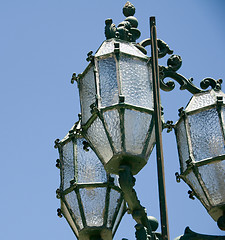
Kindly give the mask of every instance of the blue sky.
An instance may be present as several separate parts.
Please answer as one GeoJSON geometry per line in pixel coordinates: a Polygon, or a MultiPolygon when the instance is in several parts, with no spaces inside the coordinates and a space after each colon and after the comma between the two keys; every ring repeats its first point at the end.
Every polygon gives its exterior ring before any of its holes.
{"type": "MultiPolygon", "coordinates": [[[[56,210],[59,206],[59,200],[55,198],[55,191],[59,185],[59,172],[55,165],[55,161],[58,157],[58,153],[53,147],[55,138],[63,138],[77,119],[79,111],[79,98],[76,86],[70,84],[70,79],[73,72],[80,73],[87,67],[86,54],[91,50],[96,51],[104,39],[104,23],[106,18],[112,18],[115,24],[119,24],[124,18],[121,11],[126,1],[112,1],[100,0],[92,1],[68,0],[64,1],[54,0],[41,0],[37,1],[27,0],[9,0],[0,2],[0,25],[1,29],[0,44],[0,77],[1,81],[0,96],[1,122],[0,126],[1,132],[0,148],[1,152],[1,161],[0,238],[4,240],[19,239],[17,240],[40,239],[56,240],[61,239],[71,240],[75,238],[65,219],[59,219],[56,215],[56,210]]],[[[225,63],[224,59],[225,49],[224,13],[225,5],[223,0],[187,0],[161,0],[155,1],[133,0],[136,10],[136,16],[139,21],[139,28],[142,33],[140,41],[149,37],[149,16],[156,16],[158,37],[163,40],[173,49],[175,54],[181,55],[183,64],[179,72],[188,78],[193,77],[196,86],[204,77],[225,78],[225,63]]],[[[190,200],[187,193],[189,189],[184,183],[176,184],[174,173],[179,170],[175,139],[173,133],[168,134],[164,133],[163,137],[167,188],[167,196],[171,239],[182,234],[186,226],[190,226],[192,230],[202,233],[225,235],[219,229],[198,200],[190,200]]],[[[147,213],[159,219],[158,198],[156,179],[155,152],[153,152],[147,166],[136,177],[136,190],[143,206],[147,207],[147,213]]],[[[162,92],[162,103],[164,107],[165,119],[177,121],[177,110],[188,102],[191,94],[179,90],[178,84],[176,89],[169,93],[162,92]]],[[[119,240],[123,237],[134,240],[134,222],[128,214],[122,221],[115,238],[119,240]]],[[[164,64],[165,59],[159,63],[164,64]]]]}

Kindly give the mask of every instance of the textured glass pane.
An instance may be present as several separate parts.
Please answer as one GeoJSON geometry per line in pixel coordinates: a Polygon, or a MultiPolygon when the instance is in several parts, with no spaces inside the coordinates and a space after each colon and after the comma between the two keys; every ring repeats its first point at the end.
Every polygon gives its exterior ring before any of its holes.
{"type": "Polygon", "coordinates": [[[87,188],[85,189],[80,189],[81,199],[84,207],[84,211],[86,219],[87,225],[90,226],[99,226],[103,225],[103,221],[105,210],[105,202],[106,192],[106,188],[87,188]]]}
{"type": "Polygon", "coordinates": [[[155,143],[155,125],[152,130],[151,136],[149,141],[146,153],[146,156],[144,157],[148,158],[150,155],[154,147],[155,143]]]}
{"type": "Polygon", "coordinates": [[[98,57],[102,55],[109,54],[114,52],[114,43],[119,43],[120,45],[120,52],[121,52],[146,59],[147,57],[136,47],[131,43],[129,43],[121,42],[117,40],[112,39],[104,42],[103,43],[95,55],[95,57],[98,57]]]}
{"type": "Polygon", "coordinates": [[[83,141],[85,141],[85,139],[81,138],[77,140],[77,170],[76,168],[77,174],[77,182],[80,183],[102,182],[107,182],[107,177],[106,172],[104,169],[103,165],[98,158],[91,148],[87,148],[90,150],[87,153],[83,148],[83,141]]]}
{"type": "Polygon", "coordinates": [[[112,139],[114,147],[115,147],[116,151],[117,152],[121,152],[121,135],[120,118],[119,114],[117,110],[109,110],[111,111],[104,112],[104,114],[103,115],[109,131],[109,133],[112,139]]]}
{"type": "Polygon", "coordinates": [[[95,57],[98,57],[102,55],[108,54],[114,52],[114,41],[112,40],[107,41],[103,42],[103,43],[95,55],[95,57]]]}
{"type": "Polygon", "coordinates": [[[148,132],[152,116],[149,114],[132,110],[126,109],[125,112],[124,116],[125,128],[125,141],[126,151],[130,153],[137,154],[141,154],[146,141],[146,137],[148,132]]]}
{"type": "Polygon", "coordinates": [[[120,66],[120,74],[122,85],[122,93],[125,97],[125,103],[146,108],[152,109],[153,107],[152,83],[152,77],[147,65],[146,61],[141,60],[124,56],[121,56],[119,64],[120,66]]]}
{"type": "Polygon", "coordinates": [[[192,144],[193,154],[196,161],[199,161],[204,159],[209,158],[215,157],[220,155],[225,154],[224,146],[224,142],[223,135],[221,129],[220,122],[216,108],[201,112],[197,114],[192,115],[188,117],[190,126],[190,131],[192,144]]]}
{"type": "Polygon", "coordinates": [[[117,208],[117,207],[120,197],[121,194],[118,192],[112,189],[111,188],[110,197],[109,205],[108,216],[107,227],[112,227],[112,222],[115,212],[117,208]]]}
{"type": "Polygon", "coordinates": [[[120,207],[120,209],[117,216],[112,230],[112,234],[114,234],[117,226],[119,223],[122,217],[122,216],[124,209],[124,203],[125,205],[124,201],[123,201],[120,207]]]}
{"type": "Polygon", "coordinates": [[[101,106],[103,107],[110,106],[110,105],[118,103],[118,91],[117,78],[116,63],[114,58],[112,57],[108,58],[99,60],[98,66],[99,68],[100,88],[101,102],[101,106]]]}
{"type": "Polygon", "coordinates": [[[191,111],[199,109],[216,103],[217,99],[217,96],[225,96],[223,92],[221,91],[216,91],[212,90],[206,93],[195,94],[192,98],[186,109],[186,111],[191,111]]]}
{"type": "Polygon", "coordinates": [[[196,195],[197,193],[199,197],[200,196],[202,200],[207,207],[209,206],[209,203],[205,195],[205,194],[202,189],[199,182],[198,181],[198,180],[194,174],[195,173],[191,172],[190,173],[186,175],[188,185],[189,183],[190,185],[196,193],[196,195]]]}
{"type": "Polygon", "coordinates": [[[74,172],[75,174],[74,167],[74,158],[73,143],[74,142],[70,141],[64,145],[63,148],[63,184],[63,190],[64,190],[69,187],[70,187],[70,182],[73,178],[74,180],[74,172]]]}
{"type": "Polygon", "coordinates": [[[91,110],[90,105],[96,102],[96,97],[95,99],[96,94],[95,81],[93,69],[93,67],[91,67],[85,75],[80,81],[79,87],[81,106],[82,120],[82,124],[85,124],[87,121],[91,116],[91,110]]]}
{"type": "Polygon", "coordinates": [[[107,163],[112,157],[113,153],[112,151],[107,137],[102,123],[100,119],[98,118],[97,118],[88,129],[87,132],[87,136],[88,138],[99,153],[100,155],[99,157],[103,159],[107,163]]]}
{"type": "Polygon", "coordinates": [[[212,200],[212,205],[216,206],[216,205],[220,204],[225,203],[225,161],[220,161],[222,162],[213,163],[209,165],[206,165],[199,167],[199,171],[201,175],[203,181],[210,195],[210,197],[212,200]]]}
{"type": "Polygon", "coordinates": [[[120,51],[124,53],[139,57],[146,58],[146,55],[144,54],[136,47],[131,43],[125,43],[121,42],[120,45],[120,51]]]}
{"type": "Polygon", "coordinates": [[[73,220],[70,215],[70,214],[67,209],[64,203],[62,201],[61,203],[61,209],[64,216],[71,227],[75,232],[75,233],[78,237],[78,231],[76,225],[75,225],[73,220]]]}
{"type": "Polygon", "coordinates": [[[222,107],[221,114],[222,112],[221,116],[222,115],[223,129],[225,129],[225,107],[222,107]]]}
{"type": "Polygon", "coordinates": [[[74,191],[70,192],[69,194],[65,195],[65,198],[67,202],[69,207],[72,211],[74,215],[75,219],[76,222],[78,226],[82,229],[83,227],[83,225],[80,213],[77,197],[74,191]]]}
{"type": "Polygon", "coordinates": [[[183,173],[187,168],[187,166],[186,161],[189,160],[189,155],[188,144],[187,135],[184,122],[184,119],[182,119],[176,126],[176,136],[178,148],[180,161],[181,162],[181,166],[183,173]]]}

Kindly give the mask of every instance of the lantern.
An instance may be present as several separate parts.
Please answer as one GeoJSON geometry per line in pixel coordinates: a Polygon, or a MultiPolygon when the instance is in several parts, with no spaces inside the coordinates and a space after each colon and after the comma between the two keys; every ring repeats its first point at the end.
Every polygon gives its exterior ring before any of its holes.
{"type": "Polygon", "coordinates": [[[225,132],[225,107],[224,103],[225,95],[222,91],[211,90],[194,95],[188,104],[186,108],[181,114],[181,116],[175,127],[181,170],[181,177],[191,188],[196,196],[201,202],[215,221],[222,217],[225,209],[225,140],[224,136],[225,132]]]}
{"type": "Polygon", "coordinates": [[[103,42],[103,43],[94,56],[90,57],[91,62],[84,72],[79,76],[78,80],[82,117],[82,126],[85,137],[104,165],[105,168],[108,172],[118,174],[120,164],[130,165],[133,174],[137,174],[143,167],[146,164],[155,142],[153,115],[152,71],[151,65],[148,57],[137,48],[136,45],[130,42],[112,38],[103,42]]]}
{"type": "Polygon", "coordinates": [[[125,211],[125,205],[116,175],[110,175],[106,173],[102,164],[93,151],[86,146],[86,141],[80,134],[76,124],[64,139],[57,143],[60,157],[57,165],[60,169],[61,180],[60,189],[57,190],[57,195],[61,200],[61,209],[58,214],[62,213],[68,222],[76,236],[81,240],[99,238],[110,240],[114,234],[125,211]]]}

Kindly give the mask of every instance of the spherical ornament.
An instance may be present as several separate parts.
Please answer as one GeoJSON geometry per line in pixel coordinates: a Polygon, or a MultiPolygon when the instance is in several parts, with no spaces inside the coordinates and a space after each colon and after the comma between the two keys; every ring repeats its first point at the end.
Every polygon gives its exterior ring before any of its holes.
{"type": "Polygon", "coordinates": [[[148,220],[150,223],[152,230],[152,231],[156,231],[158,227],[159,224],[156,218],[152,216],[148,216],[148,220]]]}
{"type": "Polygon", "coordinates": [[[130,16],[128,17],[124,20],[130,22],[131,26],[135,28],[137,28],[138,24],[138,20],[134,17],[132,16],[130,16]]]}
{"type": "Polygon", "coordinates": [[[133,16],[135,13],[135,8],[133,4],[132,4],[128,1],[123,8],[123,12],[124,16],[128,17],[129,16],[133,16]]]}

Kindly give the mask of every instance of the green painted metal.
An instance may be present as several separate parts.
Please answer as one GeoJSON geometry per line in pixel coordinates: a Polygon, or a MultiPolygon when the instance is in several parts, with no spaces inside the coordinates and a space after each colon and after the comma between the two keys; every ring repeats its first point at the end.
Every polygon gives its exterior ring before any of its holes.
{"type": "Polygon", "coordinates": [[[134,17],[133,16],[135,13],[135,7],[129,2],[127,2],[124,7],[123,10],[124,16],[125,14],[126,19],[120,23],[117,27],[113,23],[112,19],[107,19],[105,22],[105,33],[106,39],[116,38],[119,39],[131,42],[135,42],[140,36],[141,34],[139,30],[137,29],[138,23],[137,19],[134,17]]]}
{"type": "Polygon", "coordinates": [[[163,152],[162,139],[162,119],[161,115],[160,86],[159,79],[158,56],[158,52],[157,41],[156,28],[155,17],[151,17],[150,20],[151,45],[151,55],[152,67],[153,87],[154,101],[155,123],[156,145],[157,168],[158,176],[158,181],[160,205],[161,228],[162,232],[162,238],[166,240],[169,238],[168,216],[167,211],[166,194],[165,185],[164,162],[163,152]]]}
{"type": "Polygon", "coordinates": [[[225,240],[225,236],[213,236],[207,235],[196,233],[189,229],[191,228],[187,227],[185,230],[185,231],[184,235],[181,236],[176,238],[175,240],[225,240]]]}

